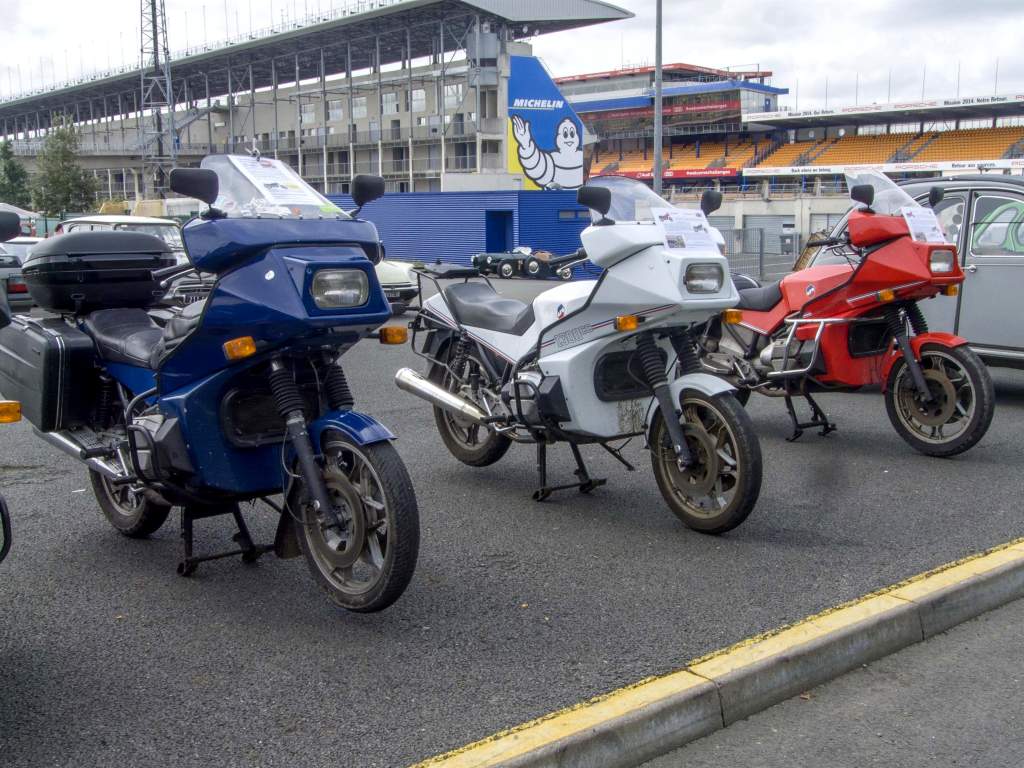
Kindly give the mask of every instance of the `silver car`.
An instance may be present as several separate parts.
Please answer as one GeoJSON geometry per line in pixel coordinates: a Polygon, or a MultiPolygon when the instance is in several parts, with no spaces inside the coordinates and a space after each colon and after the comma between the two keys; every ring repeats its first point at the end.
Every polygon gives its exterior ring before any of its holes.
{"type": "Polygon", "coordinates": [[[12,311],[22,313],[27,312],[33,307],[33,301],[22,278],[21,271],[21,261],[18,256],[8,250],[6,245],[0,245],[0,286],[7,295],[8,302],[12,311]]]}

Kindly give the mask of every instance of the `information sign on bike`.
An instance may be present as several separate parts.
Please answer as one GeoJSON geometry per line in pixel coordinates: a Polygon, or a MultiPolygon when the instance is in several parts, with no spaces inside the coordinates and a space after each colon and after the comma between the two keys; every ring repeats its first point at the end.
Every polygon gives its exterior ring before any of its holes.
{"type": "Polygon", "coordinates": [[[301,181],[288,166],[277,160],[266,158],[247,157],[230,155],[230,161],[263,195],[270,203],[286,206],[322,206],[323,202],[310,187],[301,181]]]}
{"type": "Polygon", "coordinates": [[[902,207],[901,212],[908,226],[912,239],[918,242],[943,244],[947,243],[944,233],[934,211],[930,208],[915,205],[902,207]]]}
{"type": "Polygon", "coordinates": [[[662,231],[666,247],[671,248],[685,248],[690,249],[711,248],[717,251],[717,247],[712,237],[707,219],[702,211],[667,207],[651,209],[656,224],[662,231]]]}

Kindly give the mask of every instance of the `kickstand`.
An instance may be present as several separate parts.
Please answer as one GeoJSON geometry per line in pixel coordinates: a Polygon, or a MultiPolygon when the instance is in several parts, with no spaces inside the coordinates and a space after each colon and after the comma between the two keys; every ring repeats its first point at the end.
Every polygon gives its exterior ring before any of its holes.
{"type": "Polygon", "coordinates": [[[580,493],[588,493],[596,488],[606,484],[606,479],[591,478],[587,470],[578,447],[574,442],[569,444],[578,468],[574,472],[579,482],[555,486],[547,486],[547,444],[543,442],[537,442],[537,466],[539,478],[539,488],[533,493],[532,498],[536,501],[543,501],[556,491],[577,488],[580,493]]]}
{"type": "Polygon", "coordinates": [[[177,566],[178,574],[185,577],[193,575],[201,562],[239,555],[244,563],[254,563],[263,554],[272,550],[274,545],[255,545],[237,503],[224,507],[191,505],[181,508],[181,535],[184,547],[184,557],[177,566]],[[194,556],[194,521],[231,513],[238,530],[232,537],[233,541],[239,545],[238,549],[211,555],[194,556]]]}
{"type": "Polygon", "coordinates": [[[795,441],[801,437],[805,428],[821,427],[820,435],[825,436],[831,432],[836,431],[837,427],[834,423],[829,421],[827,414],[823,411],[811,395],[806,392],[802,393],[811,410],[811,420],[806,422],[800,422],[797,416],[791,394],[787,388],[785,400],[787,410],[793,425],[793,434],[785,440],[791,442],[795,441]]]}

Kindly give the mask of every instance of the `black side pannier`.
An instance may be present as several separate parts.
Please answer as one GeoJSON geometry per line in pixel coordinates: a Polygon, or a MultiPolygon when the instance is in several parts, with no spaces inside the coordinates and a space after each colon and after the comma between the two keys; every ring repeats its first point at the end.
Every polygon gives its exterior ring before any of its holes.
{"type": "Polygon", "coordinates": [[[16,315],[9,326],[0,330],[0,393],[6,398],[21,401],[23,416],[37,429],[47,432],[85,425],[90,419],[96,396],[98,381],[93,341],[88,335],[58,318],[38,319],[16,315]]]}
{"type": "Polygon", "coordinates": [[[146,308],[158,303],[165,292],[152,276],[153,270],[176,265],[176,260],[169,246],[160,238],[140,232],[102,230],[69,233],[53,237],[35,246],[22,267],[22,276],[34,300],[43,308],[51,311],[84,314],[98,309],[119,308],[146,308]]]}

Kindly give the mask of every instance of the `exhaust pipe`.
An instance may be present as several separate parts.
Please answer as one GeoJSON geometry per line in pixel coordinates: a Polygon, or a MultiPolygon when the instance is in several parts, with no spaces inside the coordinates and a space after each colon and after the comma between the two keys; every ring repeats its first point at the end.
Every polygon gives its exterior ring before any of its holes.
{"type": "Polygon", "coordinates": [[[104,475],[107,479],[117,482],[124,482],[130,479],[129,475],[124,474],[116,467],[101,457],[94,455],[85,447],[64,432],[43,432],[39,430],[33,430],[36,435],[63,452],[85,463],[87,467],[104,475]]]}
{"type": "Polygon", "coordinates": [[[395,374],[395,383],[401,389],[417,396],[444,410],[468,419],[479,425],[487,425],[489,417],[477,405],[438,386],[417,372],[409,368],[402,368],[395,374]]]}

